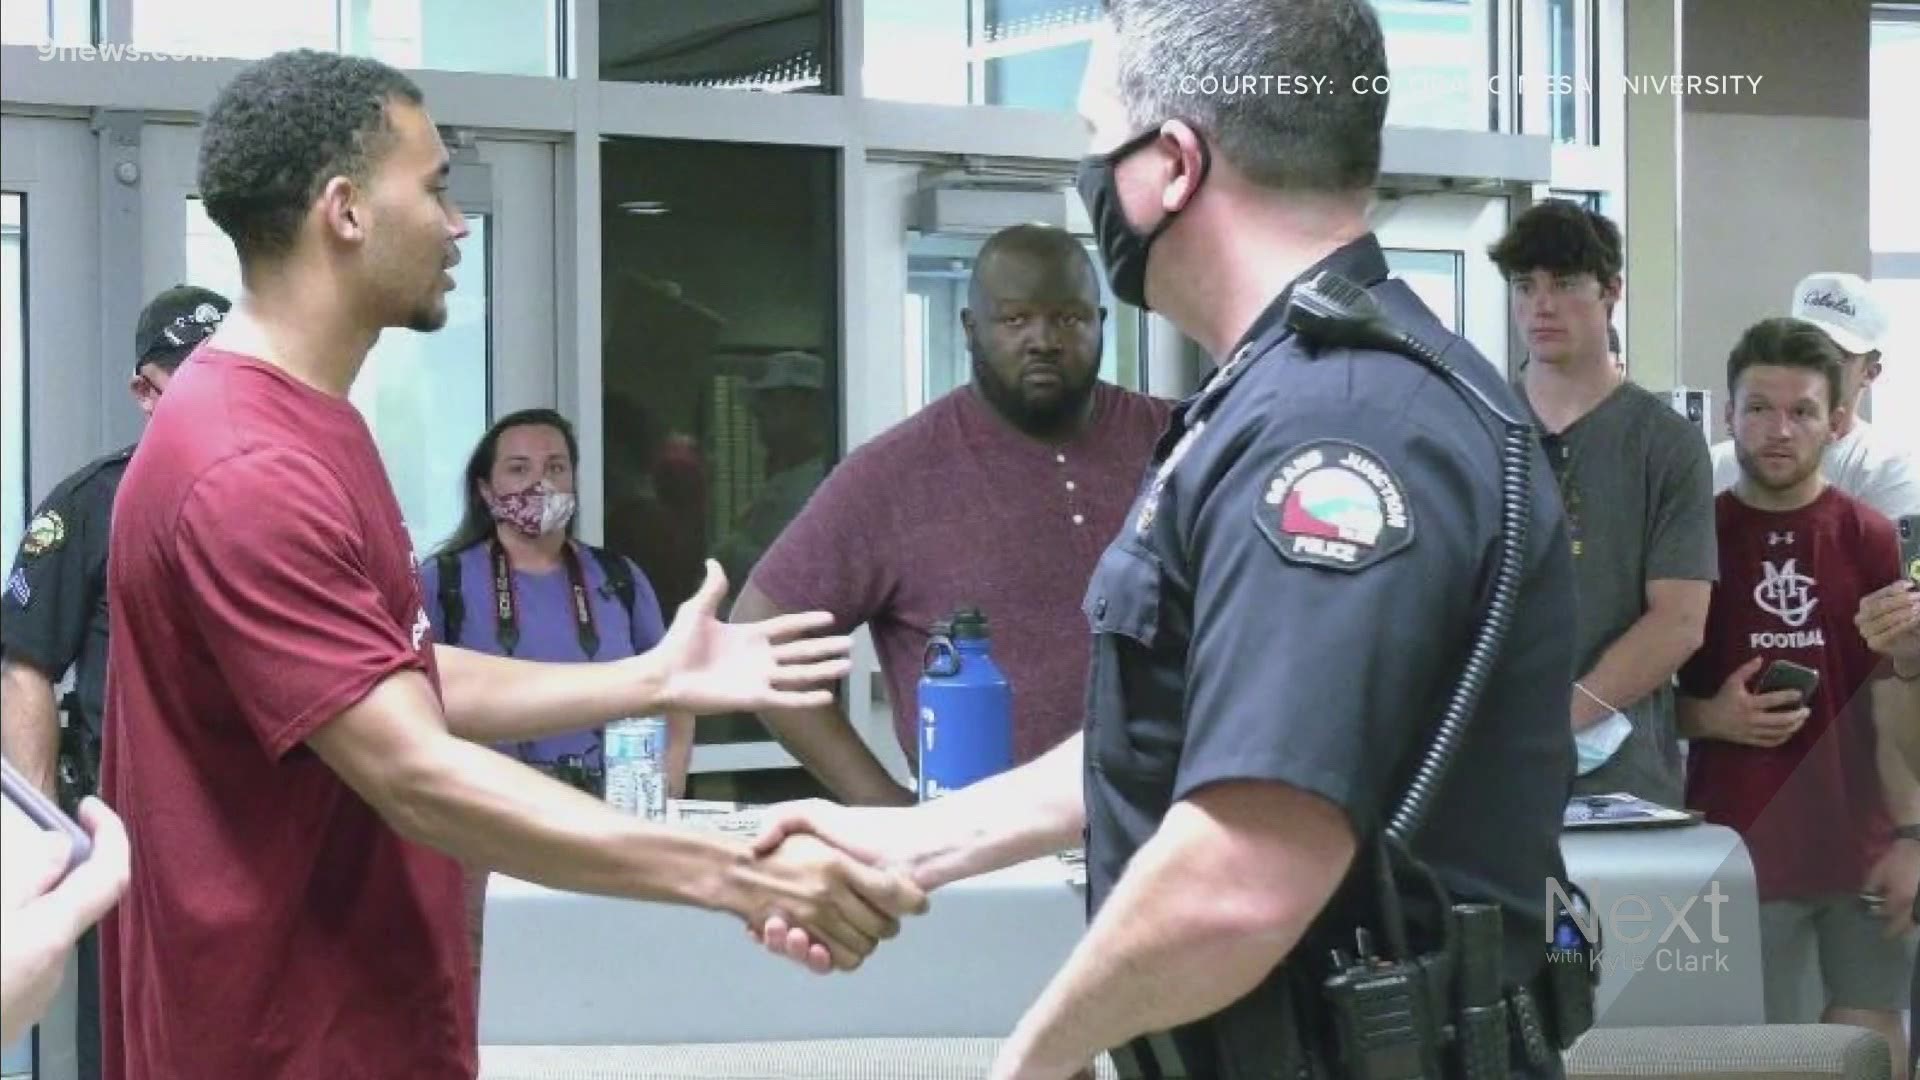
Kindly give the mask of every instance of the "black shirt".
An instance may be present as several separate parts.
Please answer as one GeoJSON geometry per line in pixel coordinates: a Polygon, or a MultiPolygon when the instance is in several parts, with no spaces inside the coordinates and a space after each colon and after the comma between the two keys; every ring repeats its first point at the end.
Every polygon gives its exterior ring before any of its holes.
{"type": "Polygon", "coordinates": [[[23,537],[0,600],[0,649],[11,659],[27,663],[57,683],[76,664],[76,687],[82,722],[95,740],[100,736],[107,657],[107,549],[113,500],[134,448],[128,447],[89,463],[62,482],[38,508],[23,537]]]}
{"type": "MultiPolygon", "coordinates": [[[[1176,411],[1130,517],[1096,569],[1084,605],[1095,634],[1086,731],[1089,903],[1096,911],[1174,802],[1218,781],[1271,780],[1323,797],[1346,812],[1364,853],[1390,815],[1436,728],[1490,594],[1500,532],[1500,421],[1421,364],[1396,354],[1334,348],[1316,353],[1283,326],[1284,292],[1252,327],[1229,365],[1176,411]]],[[[1490,901],[1504,908],[1508,980],[1519,983],[1542,967],[1544,878],[1566,879],[1557,842],[1575,767],[1570,731],[1572,574],[1563,513],[1547,462],[1534,445],[1531,529],[1515,620],[1477,713],[1412,849],[1461,901],[1490,901]]],[[[1224,1011],[1174,1033],[1193,1076],[1274,1076],[1284,972],[1326,953],[1303,946],[1259,988],[1224,1011]]],[[[1526,416],[1499,373],[1395,281],[1372,291],[1400,327],[1434,348],[1512,416],[1526,416]]],[[[1321,915],[1308,939],[1352,942],[1351,926],[1376,911],[1365,876],[1355,874],[1321,915]]],[[[1367,236],[1316,265],[1370,288],[1388,273],[1378,242],[1367,236]]]]}

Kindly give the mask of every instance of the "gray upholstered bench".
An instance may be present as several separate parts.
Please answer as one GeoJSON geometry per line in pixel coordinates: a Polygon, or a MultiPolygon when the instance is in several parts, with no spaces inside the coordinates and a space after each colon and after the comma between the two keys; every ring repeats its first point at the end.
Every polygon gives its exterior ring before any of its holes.
{"type": "Polygon", "coordinates": [[[1626,1080],[1630,1078],[1748,1078],[1752,1080],[1887,1080],[1891,1075],[1891,1054],[1884,1039],[1866,1029],[1833,1025],[1722,1026],[1718,1027],[1662,1027],[1597,1028],[1586,1035],[1567,1056],[1568,1080],[1626,1080]]]}

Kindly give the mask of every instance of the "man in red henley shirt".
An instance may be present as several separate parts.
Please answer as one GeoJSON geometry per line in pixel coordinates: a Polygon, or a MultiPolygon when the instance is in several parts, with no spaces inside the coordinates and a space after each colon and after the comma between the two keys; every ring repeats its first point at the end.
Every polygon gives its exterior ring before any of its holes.
{"type": "Polygon", "coordinates": [[[246,288],[222,328],[170,384],[119,490],[110,547],[111,626],[103,794],[126,818],[133,851],[132,887],[103,931],[104,1057],[107,1080],[460,1080],[476,1075],[475,999],[458,860],[557,888],[694,905],[733,913],[753,928],[798,914],[828,940],[811,965],[851,968],[925,899],[910,885],[822,845],[757,862],[745,843],[627,817],[482,745],[576,730],[619,716],[816,704],[846,669],[844,638],[806,639],[825,614],[743,627],[712,619],[726,584],[715,570],[653,651],[615,663],[546,666],[435,646],[400,512],[371,434],[347,394],[381,328],[439,329],[466,225],[447,193],[449,157],[412,81],[373,60],[297,50],[250,65],[213,102],[202,140],[199,186],[210,216],[235,242],[246,288]]]}
{"type": "MultiPolygon", "coordinates": [[[[861,447],[833,471],[756,565],[731,617],[752,620],[805,610],[829,610],[839,631],[870,627],[886,680],[896,734],[911,763],[916,755],[917,685],[931,625],[962,607],[979,607],[992,624],[994,659],[1006,674],[1013,694],[1014,765],[1031,760],[1081,729],[1091,634],[1080,606],[1095,564],[1122,524],[1172,405],[1098,380],[1104,318],[1095,268],[1079,242],[1061,229],[1019,225],[989,237],[976,262],[962,319],[972,359],[972,380],[861,447]]],[[[761,714],[781,742],[835,794],[851,804],[907,804],[914,796],[894,782],[835,706],[761,714]]]]}

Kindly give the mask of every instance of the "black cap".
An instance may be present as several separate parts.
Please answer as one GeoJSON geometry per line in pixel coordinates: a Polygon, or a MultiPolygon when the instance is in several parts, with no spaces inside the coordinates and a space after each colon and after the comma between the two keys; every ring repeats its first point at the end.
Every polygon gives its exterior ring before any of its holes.
{"type": "Polygon", "coordinates": [[[968,607],[957,610],[951,617],[949,635],[954,638],[977,639],[985,639],[989,637],[989,624],[985,615],[978,608],[968,607]]]}
{"type": "Polygon", "coordinates": [[[135,335],[135,371],[146,364],[154,363],[169,369],[176,367],[203,341],[212,335],[232,305],[226,298],[210,290],[190,285],[175,285],[155,297],[140,314],[135,335]]]}

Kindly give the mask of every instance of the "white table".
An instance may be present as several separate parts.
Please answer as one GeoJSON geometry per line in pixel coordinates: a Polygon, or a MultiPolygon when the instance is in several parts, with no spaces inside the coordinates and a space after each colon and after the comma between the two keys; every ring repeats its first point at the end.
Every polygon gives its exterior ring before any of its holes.
{"type": "Polygon", "coordinates": [[[1751,860],[1736,833],[1720,826],[1698,825],[1663,829],[1568,831],[1561,844],[1571,877],[1582,885],[1600,914],[1603,933],[1602,978],[1596,1003],[1597,1026],[1699,1026],[1764,1023],[1764,1006],[1757,892],[1751,860]]]}

